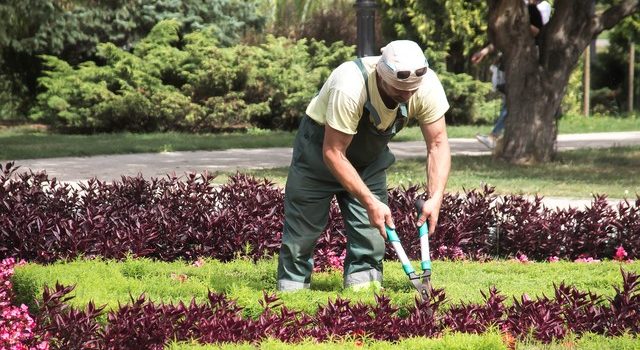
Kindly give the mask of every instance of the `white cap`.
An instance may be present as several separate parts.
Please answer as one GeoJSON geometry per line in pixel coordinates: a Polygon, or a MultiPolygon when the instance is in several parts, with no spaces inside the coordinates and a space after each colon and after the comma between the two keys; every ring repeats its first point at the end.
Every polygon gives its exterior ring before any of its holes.
{"type": "Polygon", "coordinates": [[[418,69],[428,67],[428,63],[424,53],[417,43],[409,40],[398,40],[390,42],[387,46],[382,48],[382,55],[376,67],[376,70],[383,80],[395,88],[404,91],[416,90],[420,85],[424,76],[416,76],[415,71],[418,69]],[[397,74],[398,71],[407,71],[411,72],[410,76],[405,79],[398,79],[397,74]]]}

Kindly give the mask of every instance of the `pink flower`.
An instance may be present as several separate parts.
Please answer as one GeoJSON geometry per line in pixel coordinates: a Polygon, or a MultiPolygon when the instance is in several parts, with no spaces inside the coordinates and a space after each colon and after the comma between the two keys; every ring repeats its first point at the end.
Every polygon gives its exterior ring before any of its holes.
{"type": "Polygon", "coordinates": [[[560,259],[556,256],[552,256],[548,258],[547,261],[550,262],[558,262],[560,259]]]}
{"type": "Polygon", "coordinates": [[[626,259],[624,258],[628,255],[627,253],[622,246],[619,246],[616,250],[614,257],[615,260],[622,261],[626,259]]]}
{"type": "Polygon", "coordinates": [[[205,263],[204,259],[202,258],[197,258],[199,259],[195,261],[192,265],[195,267],[202,267],[205,263]]]}
{"type": "Polygon", "coordinates": [[[452,253],[452,259],[455,260],[464,260],[465,258],[465,257],[464,253],[460,247],[457,246],[453,248],[452,253]]]}
{"type": "Polygon", "coordinates": [[[525,254],[520,254],[517,258],[518,261],[522,263],[528,263],[530,262],[528,258],[525,254]]]}
{"type": "Polygon", "coordinates": [[[594,259],[591,257],[587,257],[585,258],[579,258],[575,260],[574,261],[574,262],[585,263],[597,263],[601,261],[598,259],[594,259]]]}
{"type": "MultiPolygon", "coordinates": [[[[47,342],[43,341],[31,348],[24,345],[33,341],[35,336],[33,332],[36,326],[35,322],[29,314],[28,309],[25,305],[16,306],[12,305],[12,300],[13,296],[11,292],[12,285],[10,279],[13,273],[13,267],[17,264],[13,258],[5,259],[0,262],[0,349],[21,350],[48,350],[49,346],[47,342]]],[[[22,264],[19,261],[18,265],[22,264]]]]}

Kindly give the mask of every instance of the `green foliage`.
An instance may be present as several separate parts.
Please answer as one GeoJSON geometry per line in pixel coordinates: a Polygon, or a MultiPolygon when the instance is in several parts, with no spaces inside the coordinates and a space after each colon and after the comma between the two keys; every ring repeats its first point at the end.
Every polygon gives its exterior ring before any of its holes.
{"type": "MultiPolygon", "coordinates": [[[[172,19],[181,23],[177,36],[181,37],[196,30],[205,30],[210,39],[222,46],[229,46],[239,42],[245,32],[264,29],[266,19],[257,9],[257,0],[212,0],[208,1],[194,0],[111,0],[107,1],[87,0],[7,0],[0,3],[0,16],[3,20],[0,26],[0,89],[0,119],[24,118],[36,93],[36,80],[42,75],[39,55],[53,55],[73,64],[96,58],[99,42],[109,42],[122,49],[129,50],[158,23],[163,20],[172,19]]],[[[168,52],[165,58],[173,58],[168,52]]]]}
{"type": "MultiPolygon", "coordinates": [[[[638,91],[640,91],[640,79],[637,78],[640,67],[638,60],[640,56],[640,14],[636,13],[634,15],[627,17],[607,33],[610,42],[605,51],[597,55],[592,70],[592,98],[593,114],[620,114],[627,111],[629,83],[629,57],[632,43],[635,43],[635,54],[634,71],[636,72],[634,82],[634,99],[638,101],[638,91]]],[[[634,103],[636,110],[639,104],[634,103]]]]}
{"type": "Polygon", "coordinates": [[[336,339],[332,342],[319,343],[313,340],[301,343],[290,344],[277,340],[270,339],[261,342],[257,348],[255,344],[239,344],[205,345],[195,343],[173,343],[169,345],[168,350],[201,350],[222,349],[231,350],[252,349],[275,350],[279,349],[286,350],[318,350],[367,349],[378,350],[401,349],[432,350],[506,350],[507,348],[498,332],[492,332],[481,335],[461,333],[447,333],[438,338],[415,337],[394,342],[380,341],[364,338],[357,342],[355,338],[336,339]]]}
{"type": "Polygon", "coordinates": [[[248,54],[254,63],[247,85],[247,102],[254,103],[264,108],[262,113],[252,116],[256,126],[263,128],[275,128],[288,130],[296,128],[299,120],[303,115],[309,101],[318,90],[330,72],[338,63],[353,57],[353,48],[344,46],[341,42],[335,43],[328,48],[321,43],[312,41],[311,50],[305,38],[295,42],[286,39],[268,36],[266,43],[255,48],[248,54]]]}
{"type": "Polygon", "coordinates": [[[344,0],[259,0],[262,11],[266,15],[268,20],[267,25],[273,33],[285,34],[290,31],[294,31],[305,23],[310,18],[324,9],[332,7],[345,2],[344,0]]]}
{"type": "Polygon", "coordinates": [[[52,56],[42,56],[46,69],[46,75],[38,79],[44,91],[37,96],[37,102],[30,115],[33,120],[45,122],[63,130],[78,131],[152,131],[161,130],[211,131],[252,125],[264,128],[279,128],[292,129],[303,114],[306,105],[333,67],[353,55],[353,48],[337,42],[328,47],[321,42],[301,40],[297,41],[269,36],[264,44],[257,46],[238,45],[233,47],[219,47],[216,40],[207,29],[180,37],[180,24],[175,19],[161,22],[129,53],[109,43],[99,45],[97,55],[105,64],[99,65],[90,61],[82,63],[75,68],[68,63],[52,56]]]}
{"type": "Polygon", "coordinates": [[[583,83],[584,79],[584,60],[579,60],[577,66],[570,75],[565,94],[561,104],[561,110],[563,115],[575,115],[583,113],[583,105],[584,87],[583,83]]]}
{"type": "Polygon", "coordinates": [[[463,124],[476,124],[481,121],[491,118],[492,116],[483,115],[481,111],[485,110],[486,101],[491,101],[492,91],[492,87],[490,83],[485,83],[474,79],[465,73],[455,74],[444,71],[437,73],[440,79],[450,104],[450,109],[445,116],[448,124],[454,125],[463,124]]]}
{"type": "Polygon", "coordinates": [[[353,0],[262,0],[261,7],[269,18],[266,28],[266,32],[274,35],[298,39],[304,38],[324,41],[330,44],[339,41],[352,45],[356,44],[356,34],[357,30],[356,13],[353,0]]]}
{"type": "MultiPolygon", "coordinates": [[[[455,1],[443,0],[429,1],[407,0],[378,0],[382,14],[383,29],[387,37],[391,40],[395,38],[411,39],[416,41],[426,48],[428,59],[432,62],[440,61],[440,57],[445,59],[447,70],[452,72],[459,73],[469,70],[467,59],[474,50],[485,44],[487,27],[486,20],[487,5],[485,1],[455,1]]],[[[437,69],[441,72],[445,69],[437,69]]]]}
{"type": "Polygon", "coordinates": [[[24,121],[27,99],[27,88],[16,75],[17,74],[9,73],[5,74],[0,71],[0,121],[24,121]]]}
{"type": "Polygon", "coordinates": [[[212,28],[211,34],[222,43],[229,45],[238,41],[244,31],[250,28],[262,28],[267,20],[257,10],[257,1],[235,0],[217,0],[204,2],[197,0],[170,0],[154,1],[148,0],[74,1],[52,0],[9,0],[7,4],[0,6],[0,14],[4,15],[10,25],[0,31],[0,47],[9,47],[15,51],[33,54],[43,53],[85,59],[91,55],[99,42],[112,42],[121,47],[130,47],[149,32],[153,26],[164,20],[173,19],[183,24],[183,34],[208,27],[212,28]]]}
{"type": "MultiPolygon", "coordinates": [[[[150,300],[167,302],[188,301],[194,298],[199,301],[205,300],[208,290],[223,292],[245,309],[243,314],[256,318],[262,310],[260,303],[263,291],[275,294],[277,258],[255,262],[241,259],[226,263],[208,259],[203,260],[204,264],[198,267],[189,261],[162,262],[147,259],[131,258],[120,262],[109,260],[76,260],[69,262],[59,262],[45,266],[32,263],[17,268],[13,280],[19,302],[34,307],[34,298],[41,297],[44,285],[54,286],[57,281],[66,285],[76,284],[72,305],[82,307],[92,300],[98,305],[107,304],[108,309],[129,301],[129,295],[137,296],[145,292],[150,300]]],[[[487,263],[469,262],[434,261],[432,282],[435,287],[445,289],[449,306],[465,302],[479,302],[483,300],[480,291],[486,292],[490,286],[496,286],[501,293],[507,297],[506,303],[513,302],[511,296],[519,296],[526,293],[532,297],[553,294],[553,284],[563,281],[580,289],[607,296],[615,295],[615,291],[611,286],[620,284],[620,263],[609,261],[593,264],[573,263],[569,262],[524,264],[512,261],[496,261],[487,263]]],[[[277,293],[285,305],[291,309],[314,313],[318,306],[340,297],[371,304],[375,302],[374,295],[371,291],[355,291],[342,288],[342,273],[338,271],[314,273],[311,289],[294,293],[277,293]]],[[[414,305],[415,292],[399,262],[385,261],[384,294],[390,297],[395,306],[405,309],[414,305]]],[[[639,272],[640,261],[623,265],[625,270],[639,272]]]]}

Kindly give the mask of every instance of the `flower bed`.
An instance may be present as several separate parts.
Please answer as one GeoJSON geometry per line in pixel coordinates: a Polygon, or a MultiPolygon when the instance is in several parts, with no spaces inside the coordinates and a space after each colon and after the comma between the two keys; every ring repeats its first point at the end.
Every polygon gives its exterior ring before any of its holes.
{"type": "Polygon", "coordinates": [[[13,268],[15,264],[15,259],[5,259],[0,262],[0,349],[23,350],[49,350],[48,340],[47,342],[48,334],[37,334],[37,326],[29,312],[27,307],[23,304],[19,306],[13,305],[13,297],[12,284],[10,279],[13,274],[13,268]]]}
{"type": "MultiPolygon", "coordinates": [[[[81,309],[69,306],[71,287],[58,284],[51,288],[45,287],[36,319],[37,327],[31,326],[30,339],[48,339],[52,349],[94,348],[99,349],[162,349],[169,341],[188,341],[195,339],[202,343],[255,342],[271,338],[287,342],[296,342],[311,338],[322,342],[344,338],[395,341],[419,336],[439,337],[448,332],[480,334],[496,328],[509,337],[522,340],[529,337],[545,343],[563,339],[569,334],[576,335],[591,333],[612,336],[627,334],[637,335],[640,328],[640,279],[638,274],[622,272],[622,286],[615,289],[615,295],[607,298],[562,284],[556,286],[552,297],[543,296],[534,300],[526,295],[519,296],[510,306],[505,303],[506,298],[493,287],[483,294],[484,301],[479,303],[469,302],[445,308],[447,296],[443,289],[435,289],[429,303],[416,299],[415,304],[402,312],[391,304],[390,298],[384,294],[377,296],[374,304],[356,303],[339,297],[322,305],[313,313],[292,310],[283,305],[277,296],[264,292],[261,302],[262,312],[255,318],[244,316],[242,307],[222,293],[208,292],[205,302],[180,302],[176,304],[165,304],[150,301],[143,294],[129,303],[107,311],[91,302],[81,309]]],[[[3,276],[10,276],[13,262],[9,260],[2,264],[3,276]]]]}
{"type": "MultiPolygon", "coordinates": [[[[92,180],[78,188],[62,184],[42,173],[18,173],[10,163],[0,168],[0,258],[9,258],[2,263],[0,345],[13,349],[59,349],[82,348],[113,349],[161,349],[167,342],[196,339],[206,343],[258,341],[269,337],[289,342],[312,338],[321,341],[349,336],[391,341],[417,336],[437,336],[448,330],[479,334],[494,326],[517,339],[529,336],[545,342],[587,332],[612,336],[627,333],[637,335],[640,327],[640,283],[637,274],[623,272],[623,283],[614,298],[605,298],[561,284],[556,287],[553,299],[545,296],[533,301],[524,294],[508,307],[495,288],[486,292],[484,303],[466,303],[444,310],[441,306],[445,299],[445,290],[434,290],[430,303],[419,301],[405,314],[400,314],[385,295],[378,296],[375,305],[365,305],[338,298],[312,314],[288,310],[275,295],[263,294],[264,310],[257,319],[244,317],[240,308],[223,294],[210,292],[207,303],[156,304],[142,296],[115,310],[107,311],[90,303],[81,311],[67,304],[72,287],[60,285],[45,290],[35,319],[24,306],[14,306],[10,280],[14,258],[47,263],[84,256],[120,259],[130,256],[169,261],[180,259],[195,261],[204,256],[226,261],[241,257],[257,260],[277,254],[283,217],[283,191],[268,181],[237,174],[225,185],[216,187],[211,184],[212,176],[207,174],[146,180],[140,177],[123,177],[120,182],[108,183],[92,180]],[[98,322],[106,316],[106,325],[98,322]]],[[[491,187],[458,195],[446,194],[442,207],[439,226],[430,239],[433,258],[489,260],[498,257],[516,258],[521,261],[566,259],[589,262],[603,258],[636,259],[640,254],[640,198],[611,207],[604,196],[595,196],[591,207],[550,210],[542,206],[540,197],[530,201],[521,196],[495,196],[491,187]]],[[[398,231],[410,257],[415,259],[419,256],[413,202],[418,196],[418,186],[389,190],[389,202],[398,231]]],[[[332,205],[328,225],[317,245],[316,269],[340,268],[344,257],[345,236],[337,205],[332,205]]],[[[390,248],[387,258],[395,258],[390,248]]]]}
{"type": "MultiPolygon", "coordinates": [[[[227,184],[217,187],[211,184],[212,176],[207,174],[146,180],[140,177],[123,177],[120,182],[108,183],[92,180],[78,188],[62,184],[42,173],[18,173],[10,162],[0,170],[0,257],[11,257],[45,263],[82,256],[120,259],[128,255],[170,261],[181,258],[192,261],[203,255],[225,261],[241,256],[256,260],[276,254],[279,247],[283,220],[283,191],[272,183],[241,174],[234,175],[227,184]]],[[[447,194],[444,199],[436,232],[430,239],[433,259],[466,259],[483,260],[525,256],[529,259],[541,261],[558,258],[571,260],[613,258],[619,249],[624,249],[627,259],[636,259],[640,254],[640,196],[635,202],[623,201],[615,208],[609,205],[604,196],[596,196],[589,208],[550,209],[543,207],[540,197],[530,200],[518,195],[496,196],[490,186],[479,190],[472,190],[460,195],[447,194]]],[[[389,204],[393,212],[396,226],[410,258],[419,258],[419,245],[415,225],[414,200],[419,195],[417,186],[389,189],[389,204]]],[[[314,259],[317,269],[340,267],[344,259],[345,237],[338,207],[334,204],[330,211],[329,222],[318,243],[314,259]]],[[[392,249],[388,249],[386,259],[396,259],[392,249]]]]}

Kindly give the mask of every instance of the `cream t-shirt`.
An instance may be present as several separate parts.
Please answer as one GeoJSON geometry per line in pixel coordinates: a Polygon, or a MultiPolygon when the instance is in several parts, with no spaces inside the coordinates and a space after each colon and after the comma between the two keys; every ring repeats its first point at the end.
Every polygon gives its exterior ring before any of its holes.
{"type": "MultiPolygon", "coordinates": [[[[327,124],[336,130],[352,135],[357,133],[357,127],[367,98],[367,94],[362,74],[355,62],[349,61],[342,64],[333,71],[319,92],[312,100],[306,110],[306,114],[321,125],[327,124]]],[[[426,124],[434,122],[443,116],[449,106],[444,90],[435,72],[429,69],[416,93],[408,100],[408,117],[417,119],[420,124],[426,124]]],[[[381,123],[377,128],[384,131],[393,123],[396,117],[397,107],[389,110],[383,102],[378,89],[375,68],[380,56],[370,56],[362,58],[363,64],[368,73],[369,96],[372,104],[381,118],[381,123]]]]}

